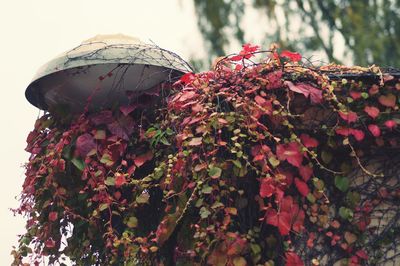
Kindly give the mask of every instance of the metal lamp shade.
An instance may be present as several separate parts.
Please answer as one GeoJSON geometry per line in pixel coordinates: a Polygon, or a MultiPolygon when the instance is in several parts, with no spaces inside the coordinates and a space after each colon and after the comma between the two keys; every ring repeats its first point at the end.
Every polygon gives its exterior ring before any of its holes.
{"type": "Polygon", "coordinates": [[[88,110],[106,108],[116,104],[125,104],[129,102],[126,92],[137,92],[149,90],[166,81],[174,81],[183,74],[192,70],[189,65],[177,55],[154,45],[146,44],[134,38],[119,34],[117,35],[100,35],[86,41],[79,46],[55,58],[40,68],[33,80],[26,90],[25,95],[29,102],[38,108],[46,110],[52,107],[65,106],[72,112],[82,112],[87,103],[87,99],[91,96],[91,102],[88,110]]]}

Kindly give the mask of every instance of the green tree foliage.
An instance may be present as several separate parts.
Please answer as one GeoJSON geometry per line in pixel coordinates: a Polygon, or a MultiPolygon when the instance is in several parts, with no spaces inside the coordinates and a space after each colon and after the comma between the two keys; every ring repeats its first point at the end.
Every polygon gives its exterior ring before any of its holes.
{"type": "Polygon", "coordinates": [[[241,44],[248,40],[243,33],[254,30],[248,27],[263,29],[267,32],[265,37],[266,43],[277,42],[282,47],[302,52],[314,54],[318,51],[322,52],[330,62],[342,62],[360,65],[378,64],[382,66],[400,66],[400,0],[279,0],[234,0],[230,1],[222,0],[194,0],[200,30],[205,39],[211,57],[223,55],[228,45],[233,40],[238,40],[241,44]],[[244,25],[243,20],[253,8],[266,16],[260,18],[260,25],[244,25]],[[344,52],[343,47],[340,43],[344,43],[344,52]],[[266,25],[263,21],[267,21],[266,25]]]}

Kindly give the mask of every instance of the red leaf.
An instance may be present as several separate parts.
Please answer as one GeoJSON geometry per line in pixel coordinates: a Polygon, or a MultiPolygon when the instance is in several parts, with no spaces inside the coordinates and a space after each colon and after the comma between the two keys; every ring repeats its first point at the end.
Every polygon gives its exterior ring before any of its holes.
{"type": "Polygon", "coordinates": [[[126,184],[126,179],[124,174],[117,173],[115,179],[115,186],[118,188],[125,184],[126,184]]]}
{"type": "Polygon", "coordinates": [[[136,106],[128,105],[124,105],[126,106],[122,106],[119,108],[120,110],[123,114],[125,116],[129,115],[129,113],[130,113],[136,109],[136,106]]]}
{"type": "Polygon", "coordinates": [[[356,139],[358,141],[360,141],[364,139],[365,135],[363,131],[357,129],[353,129],[344,127],[339,127],[335,129],[335,132],[340,135],[345,136],[353,135],[356,139]]]}
{"type": "Polygon", "coordinates": [[[256,96],[255,97],[255,102],[261,106],[264,106],[267,101],[262,97],[258,95],[256,96]]]}
{"type": "Polygon", "coordinates": [[[277,145],[277,148],[276,153],[278,157],[279,160],[286,160],[291,164],[294,166],[299,167],[301,164],[303,157],[302,153],[301,152],[299,144],[296,142],[290,142],[292,143],[285,144],[281,144],[277,145]]]}
{"type": "Polygon", "coordinates": [[[349,136],[351,133],[351,129],[350,129],[346,127],[339,127],[335,129],[335,132],[340,135],[345,136],[349,136]]]}
{"type": "Polygon", "coordinates": [[[344,120],[350,123],[352,122],[356,122],[358,118],[357,114],[355,112],[349,111],[345,112],[339,111],[339,116],[344,120]]]}
{"type": "Polygon", "coordinates": [[[302,143],[303,143],[304,146],[308,148],[312,148],[317,147],[319,143],[318,142],[317,140],[311,137],[307,134],[301,134],[300,138],[302,143]]]}
{"type": "Polygon", "coordinates": [[[134,160],[135,165],[138,167],[142,166],[144,163],[152,159],[153,157],[153,153],[150,151],[149,151],[144,154],[137,156],[134,160]]]}
{"type": "Polygon", "coordinates": [[[298,208],[297,204],[293,204],[293,198],[290,196],[285,196],[280,202],[280,210],[285,212],[292,213],[296,212],[297,214],[298,208]]]}
{"type": "Polygon", "coordinates": [[[309,189],[306,183],[299,179],[300,178],[295,178],[294,180],[296,187],[302,196],[303,195],[305,198],[309,193],[309,189]]]}
{"type": "Polygon", "coordinates": [[[256,45],[254,45],[247,43],[249,44],[245,44],[242,46],[243,48],[238,55],[236,55],[229,57],[230,60],[235,61],[239,61],[244,59],[248,59],[254,56],[254,53],[258,51],[260,47],[256,45]]]}
{"type": "Polygon", "coordinates": [[[302,58],[302,57],[299,53],[295,52],[287,51],[289,50],[285,50],[279,55],[282,57],[288,58],[289,60],[293,62],[297,62],[301,60],[302,58]]]}
{"type": "Polygon", "coordinates": [[[56,244],[54,240],[51,238],[49,238],[49,239],[45,241],[45,246],[48,248],[54,248],[56,244]]]}
{"type": "Polygon", "coordinates": [[[357,256],[362,259],[367,260],[368,260],[369,257],[367,253],[363,250],[358,250],[356,253],[357,256]]]}
{"type": "Polygon", "coordinates": [[[378,116],[380,112],[378,108],[371,106],[366,106],[364,109],[364,110],[368,115],[374,119],[378,116]]]}
{"type": "Polygon", "coordinates": [[[389,95],[381,95],[378,99],[379,103],[383,105],[383,106],[390,107],[395,107],[396,105],[396,96],[392,94],[387,94],[389,95]]]}
{"type": "Polygon", "coordinates": [[[180,79],[180,81],[184,83],[184,84],[188,84],[192,82],[195,78],[195,74],[191,72],[184,74],[180,79]]]}
{"type": "Polygon", "coordinates": [[[266,223],[277,227],[278,225],[278,214],[276,210],[274,209],[268,209],[266,212],[265,216],[266,220],[266,223]]]}
{"type": "Polygon", "coordinates": [[[254,100],[255,100],[258,105],[265,109],[265,113],[270,114],[272,109],[272,106],[271,101],[268,101],[266,100],[262,97],[258,95],[257,95],[254,100]]]}
{"type": "Polygon", "coordinates": [[[355,137],[357,141],[359,141],[363,140],[365,135],[363,131],[355,129],[351,129],[351,134],[355,137]]]}
{"type": "Polygon", "coordinates": [[[195,137],[197,138],[193,138],[189,141],[188,145],[191,146],[198,146],[202,144],[202,137],[195,137]]]}
{"type": "Polygon", "coordinates": [[[173,231],[176,225],[175,220],[176,222],[176,218],[172,215],[168,215],[160,222],[158,227],[156,231],[156,241],[157,241],[159,245],[161,245],[169,238],[173,231]]]}
{"type": "Polygon", "coordinates": [[[263,154],[259,154],[255,156],[254,157],[253,161],[256,162],[257,161],[261,161],[265,159],[265,155],[263,154]]]}
{"type": "Polygon", "coordinates": [[[58,216],[58,213],[53,211],[54,212],[50,212],[48,216],[49,220],[53,222],[57,220],[58,216]]]}
{"type": "Polygon", "coordinates": [[[350,259],[350,261],[349,266],[362,266],[359,264],[359,260],[357,256],[352,256],[350,259]]]}
{"type": "MultiPolygon", "coordinates": [[[[243,69],[243,65],[239,64],[236,64],[235,69],[235,71],[241,71],[239,70],[243,69]]],[[[234,59],[233,61],[235,61],[234,59]]]]}
{"type": "Polygon", "coordinates": [[[131,116],[123,116],[118,119],[118,120],[111,123],[107,124],[107,127],[113,135],[117,135],[116,136],[125,140],[129,140],[129,137],[133,132],[135,124],[131,116]]]}
{"type": "Polygon", "coordinates": [[[108,111],[102,111],[91,116],[90,117],[90,121],[96,125],[107,124],[112,123],[110,122],[114,121],[113,115],[111,111],[107,110],[108,111]]]}
{"type": "Polygon", "coordinates": [[[295,85],[291,82],[289,81],[285,81],[284,83],[287,87],[288,85],[289,90],[302,94],[307,98],[310,97],[311,102],[314,103],[321,103],[322,101],[322,91],[308,84],[304,83],[299,83],[295,85]]]}
{"type": "Polygon", "coordinates": [[[393,120],[387,120],[384,124],[387,128],[392,129],[397,126],[397,122],[393,120]]]}
{"type": "Polygon", "coordinates": [[[115,191],[113,195],[116,200],[119,200],[120,199],[122,195],[120,191],[116,191],[116,193],[115,191]]]}
{"type": "Polygon", "coordinates": [[[204,108],[201,104],[198,103],[194,105],[190,108],[192,108],[192,112],[194,113],[198,113],[202,111],[204,108]]]}
{"type": "Polygon", "coordinates": [[[272,178],[262,178],[261,181],[260,187],[260,191],[259,193],[262,198],[271,197],[275,191],[275,186],[271,183],[273,182],[272,178]]]}
{"type": "MultiPolygon", "coordinates": [[[[236,238],[229,246],[227,253],[228,256],[232,256],[239,255],[246,247],[247,241],[244,239],[243,239],[236,235],[231,236],[236,238]]],[[[235,263],[234,265],[236,265],[235,263]]],[[[242,265],[241,263],[240,265],[242,265]]]]}
{"type": "Polygon", "coordinates": [[[377,94],[379,91],[379,86],[375,84],[374,85],[373,84],[369,90],[369,93],[371,96],[377,94]]]}
{"type": "Polygon", "coordinates": [[[285,212],[283,212],[277,213],[275,209],[268,209],[266,213],[266,223],[277,227],[279,231],[282,236],[288,235],[290,231],[290,217],[289,213],[285,212]]]}
{"type": "Polygon", "coordinates": [[[76,148],[78,152],[81,157],[85,158],[88,153],[92,150],[96,148],[96,144],[94,140],[93,136],[88,133],[86,133],[84,134],[79,136],[76,141],[76,148]]]}
{"type": "Polygon", "coordinates": [[[356,100],[362,97],[361,94],[361,92],[358,92],[352,91],[351,90],[350,95],[354,100],[356,100]]]}
{"type": "Polygon", "coordinates": [[[298,170],[300,175],[306,183],[309,180],[313,173],[313,169],[311,167],[307,166],[305,166],[301,165],[298,170]]]}
{"type": "Polygon", "coordinates": [[[285,170],[279,169],[280,174],[284,176],[285,178],[286,179],[282,182],[285,182],[287,186],[290,186],[293,182],[293,173],[291,171],[287,171],[285,170]]]}
{"type": "Polygon", "coordinates": [[[299,210],[299,212],[297,213],[293,213],[293,219],[294,219],[292,227],[294,232],[301,233],[304,229],[304,224],[305,214],[303,210],[299,210]]]}
{"type": "Polygon", "coordinates": [[[196,96],[198,95],[193,91],[192,91],[187,90],[183,92],[178,99],[179,102],[183,102],[191,99],[195,97],[196,96]]]}
{"type": "Polygon", "coordinates": [[[128,169],[127,172],[130,176],[131,175],[135,172],[136,168],[136,166],[135,165],[131,165],[128,169]]]}
{"type": "Polygon", "coordinates": [[[370,124],[369,126],[368,124],[368,128],[370,132],[371,132],[373,136],[378,137],[382,134],[381,133],[380,128],[376,125],[374,124],[370,124]]]}
{"type": "Polygon", "coordinates": [[[287,85],[290,90],[304,95],[307,99],[309,95],[309,91],[307,90],[302,89],[302,87],[299,87],[295,85],[290,81],[285,81],[284,84],[287,85]]]}
{"type": "Polygon", "coordinates": [[[291,251],[289,251],[285,253],[286,262],[285,266],[304,266],[304,264],[300,257],[295,253],[291,251]]]}
{"type": "Polygon", "coordinates": [[[249,43],[243,45],[243,48],[241,52],[243,54],[245,54],[245,58],[248,59],[252,56],[254,55],[247,55],[250,54],[257,52],[260,48],[261,47],[257,45],[253,45],[249,43]]]}
{"type": "Polygon", "coordinates": [[[285,212],[281,212],[279,215],[279,219],[278,228],[279,231],[282,236],[284,235],[288,235],[290,231],[291,224],[291,219],[290,213],[285,212]]]}
{"type": "Polygon", "coordinates": [[[232,61],[239,61],[244,59],[245,58],[241,55],[235,55],[228,58],[232,61]]]}
{"type": "Polygon", "coordinates": [[[283,73],[281,70],[277,70],[277,71],[272,72],[268,74],[266,78],[269,82],[266,86],[267,89],[276,89],[282,87],[283,84],[282,79],[283,73]]]}
{"type": "Polygon", "coordinates": [[[316,237],[315,238],[315,233],[311,232],[309,235],[309,239],[307,241],[307,247],[312,248],[314,245],[314,243],[313,243],[316,237]]]}
{"type": "Polygon", "coordinates": [[[322,101],[322,91],[318,89],[311,87],[312,89],[310,91],[310,99],[312,103],[321,103],[322,101]]]}

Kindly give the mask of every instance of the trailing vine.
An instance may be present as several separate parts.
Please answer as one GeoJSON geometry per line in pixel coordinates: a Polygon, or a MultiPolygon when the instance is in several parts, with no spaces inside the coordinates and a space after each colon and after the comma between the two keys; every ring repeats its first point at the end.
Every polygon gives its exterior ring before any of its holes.
{"type": "Polygon", "coordinates": [[[27,216],[27,232],[19,239],[19,247],[13,251],[15,265],[23,264],[24,257],[37,264],[46,257],[50,263],[60,263],[65,255],[78,265],[299,265],[371,265],[396,260],[398,255],[400,178],[399,173],[399,104],[400,84],[397,77],[383,74],[378,67],[363,68],[333,65],[317,68],[300,64],[301,54],[285,51],[260,52],[257,46],[245,45],[239,54],[225,57],[216,63],[213,70],[198,74],[188,73],[172,86],[139,95],[131,95],[131,105],[60,120],[53,111],[38,119],[27,140],[31,156],[26,167],[26,178],[21,196],[21,206],[15,211],[27,216]],[[343,73],[355,75],[350,79],[341,78],[343,73]],[[254,63],[255,55],[265,57],[254,63]],[[372,78],[358,78],[369,74],[372,78]]]}

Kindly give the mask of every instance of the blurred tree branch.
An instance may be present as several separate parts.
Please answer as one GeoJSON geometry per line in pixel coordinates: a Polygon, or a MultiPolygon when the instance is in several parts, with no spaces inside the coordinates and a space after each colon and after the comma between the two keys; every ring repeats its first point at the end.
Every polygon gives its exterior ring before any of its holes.
{"type": "Polygon", "coordinates": [[[306,54],[321,51],[330,62],[339,62],[345,60],[349,63],[360,65],[366,65],[377,64],[383,66],[400,66],[400,1],[392,0],[318,0],[314,1],[286,0],[255,0],[251,1],[241,0],[226,1],[222,0],[194,0],[195,7],[199,28],[206,42],[206,47],[211,58],[225,54],[229,44],[236,41],[243,43],[247,40],[246,32],[252,30],[242,23],[244,17],[248,15],[247,9],[264,10],[266,24],[251,25],[251,27],[266,29],[267,33],[264,39],[268,42],[278,42],[282,48],[295,50],[306,54]],[[345,47],[339,44],[342,39],[345,47]]]}

